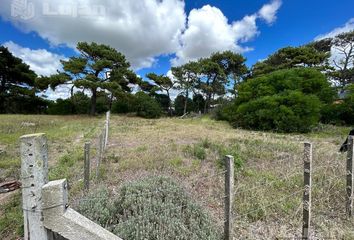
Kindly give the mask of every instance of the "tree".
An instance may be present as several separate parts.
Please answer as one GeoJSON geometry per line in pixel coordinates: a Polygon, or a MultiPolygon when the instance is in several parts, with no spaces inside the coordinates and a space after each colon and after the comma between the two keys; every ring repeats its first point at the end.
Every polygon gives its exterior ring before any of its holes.
{"type": "Polygon", "coordinates": [[[129,84],[135,84],[139,83],[139,80],[134,72],[129,69],[130,65],[126,60],[124,55],[113,48],[109,46],[101,44],[94,43],[78,42],[77,48],[81,55],[77,57],[72,57],[67,61],[61,61],[63,65],[63,71],[49,77],[43,77],[38,80],[38,85],[42,88],[47,87],[49,84],[53,89],[59,85],[71,83],[78,88],[83,88],[89,90],[91,93],[91,107],[90,114],[93,115],[96,113],[96,108],[97,94],[99,90],[107,90],[111,92],[131,91],[129,84]]]}
{"type": "Polygon", "coordinates": [[[287,69],[303,67],[308,67],[315,68],[319,70],[325,70],[329,67],[328,64],[328,59],[330,56],[330,49],[328,49],[328,41],[326,46],[326,42],[322,41],[323,42],[314,42],[307,45],[302,46],[298,47],[286,47],[279,50],[275,53],[269,56],[266,60],[258,62],[253,66],[251,72],[251,76],[254,77],[269,73],[278,70],[283,69],[287,69]]]}
{"type": "Polygon", "coordinates": [[[333,47],[338,54],[339,54],[339,58],[334,58],[333,62],[336,68],[336,70],[332,73],[332,77],[334,77],[334,79],[339,81],[341,87],[343,88],[347,85],[354,82],[354,30],[352,31],[343,33],[335,36],[332,42],[333,47]]]}
{"type": "Polygon", "coordinates": [[[247,68],[245,64],[246,59],[242,55],[234,53],[230,51],[225,51],[223,52],[217,52],[213,54],[208,58],[201,59],[197,62],[200,66],[199,82],[198,82],[197,86],[205,96],[204,112],[208,112],[210,108],[211,103],[215,100],[215,97],[225,95],[227,92],[227,88],[232,81],[232,87],[231,92],[236,96],[237,88],[238,84],[241,82],[242,78],[247,71],[247,68]]]}
{"type": "MultiPolygon", "coordinates": [[[[37,75],[31,70],[29,66],[23,62],[20,58],[14,57],[10,51],[6,47],[0,46],[0,113],[8,112],[7,106],[10,98],[20,100],[16,103],[20,104],[21,100],[27,99],[27,102],[29,98],[35,98],[35,90],[34,86],[37,75]]],[[[11,104],[15,104],[12,101],[11,104]]]]}
{"type": "Polygon", "coordinates": [[[162,75],[158,75],[154,73],[148,73],[146,76],[156,84],[159,87],[154,89],[157,91],[161,91],[161,92],[165,91],[169,100],[168,105],[168,111],[170,115],[172,114],[171,107],[170,91],[173,89],[174,85],[174,84],[171,79],[167,76],[162,75]]]}
{"type": "Polygon", "coordinates": [[[194,110],[193,106],[193,102],[190,98],[186,99],[184,95],[178,95],[175,100],[174,102],[175,114],[178,116],[182,116],[186,113],[194,110]],[[187,110],[185,112],[186,101],[188,102],[187,106],[188,106],[187,110]]]}
{"type": "Polygon", "coordinates": [[[205,113],[209,112],[210,107],[212,99],[214,99],[215,95],[222,95],[226,93],[225,86],[227,82],[227,78],[225,73],[219,64],[215,62],[210,58],[204,58],[206,59],[201,59],[197,62],[200,64],[200,75],[198,83],[196,87],[199,88],[205,99],[204,112],[205,113]]]}
{"type": "Polygon", "coordinates": [[[242,55],[234,53],[235,52],[229,51],[223,51],[225,52],[220,52],[214,53],[211,57],[211,59],[215,62],[219,64],[223,70],[227,78],[231,80],[226,84],[231,83],[231,88],[229,91],[236,97],[237,93],[237,89],[238,85],[242,82],[243,78],[248,71],[248,69],[246,65],[245,64],[246,60],[242,55]]]}
{"type": "Polygon", "coordinates": [[[184,100],[183,115],[187,113],[188,107],[188,105],[189,93],[193,91],[198,80],[198,75],[200,70],[197,62],[190,62],[188,63],[183,65],[179,67],[174,67],[171,69],[172,73],[175,78],[177,83],[177,87],[176,88],[183,91],[184,93],[184,100]]]}

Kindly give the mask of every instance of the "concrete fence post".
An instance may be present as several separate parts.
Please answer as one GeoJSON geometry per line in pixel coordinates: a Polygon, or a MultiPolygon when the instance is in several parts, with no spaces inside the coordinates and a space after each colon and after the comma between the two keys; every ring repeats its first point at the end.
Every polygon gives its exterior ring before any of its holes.
{"type": "Polygon", "coordinates": [[[226,170],[225,175],[225,201],[224,210],[225,214],[224,229],[224,240],[232,240],[233,238],[233,216],[232,212],[233,204],[234,182],[234,157],[229,155],[225,156],[225,166],[226,170]]]}
{"type": "Polygon", "coordinates": [[[41,133],[37,134],[25,135],[20,138],[21,166],[22,198],[22,202],[24,221],[24,240],[49,240],[49,234],[44,226],[42,214],[42,186],[48,182],[48,164],[47,141],[45,134],[41,133]]]}
{"type": "Polygon", "coordinates": [[[105,141],[104,148],[106,149],[108,142],[109,129],[110,117],[110,111],[108,111],[107,113],[106,111],[106,115],[105,128],[105,141]]]}
{"type": "Polygon", "coordinates": [[[353,187],[354,181],[353,176],[353,157],[354,147],[353,140],[354,136],[349,136],[348,139],[348,146],[347,159],[346,170],[347,174],[346,179],[346,209],[347,215],[348,217],[352,217],[353,213],[353,187]]]}
{"type": "Polygon", "coordinates": [[[99,172],[100,166],[102,160],[103,150],[103,145],[104,137],[102,132],[99,136],[99,147],[98,145],[99,149],[98,156],[96,166],[96,178],[100,177],[99,176],[99,172]]]}
{"type": "Polygon", "coordinates": [[[84,187],[85,191],[87,191],[89,190],[90,180],[90,143],[88,142],[86,142],[84,148],[84,187]]]}
{"type": "Polygon", "coordinates": [[[312,144],[307,142],[305,143],[304,144],[304,160],[303,158],[304,164],[304,182],[303,203],[303,220],[302,235],[302,239],[309,239],[310,232],[311,210],[311,201],[312,179],[312,144]]]}
{"type": "Polygon", "coordinates": [[[44,226],[52,231],[69,240],[122,240],[122,239],[98,225],[76,212],[68,206],[68,196],[67,183],[65,179],[52,181],[43,186],[43,207],[44,226]]]}

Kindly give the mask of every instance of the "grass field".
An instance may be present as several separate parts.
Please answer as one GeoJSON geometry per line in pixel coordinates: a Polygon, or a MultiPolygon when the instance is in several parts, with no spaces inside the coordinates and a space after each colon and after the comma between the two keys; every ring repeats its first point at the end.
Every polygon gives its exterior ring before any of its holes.
{"type": "MultiPolygon", "coordinates": [[[[56,179],[64,177],[71,179],[75,179],[76,175],[81,175],[82,155],[82,146],[85,141],[94,137],[97,131],[101,118],[92,118],[85,116],[50,116],[28,115],[0,115],[0,182],[19,179],[20,176],[19,139],[22,135],[41,132],[45,133],[48,139],[49,161],[49,166],[50,170],[49,175],[51,179],[56,179]]],[[[9,200],[0,202],[0,233],[1,239],[15,239],[16,235],[21,234],[22,216],[22,212],[20,208],[20,195],[18,190],[16,193],[10,193],[9,200]]]]}
{"type": "MultiPolygon", "coordinates": [[[[152,175],[164,175],[171,176],[177,181],[202,205],[209,211],[218,226],[223,227],[223,155],[230,154],[234,156],[237,168],[235,186],[237,190],[235,194],[235,231],[241,239],[275,239],[300,236],[302,216],[302,165],[303,141],[312,141],[314,148],[313,201],[313,211],[312,224],[314,228],[313,235],[319,238],[354,239],[353,221],[345,219],[345,155],[338,153],[338,149],[350,128],[322,125],[309,134],[281,134],[233,129],[227,123],[214,121],[206,117],[198,119],[168,119],[148,120],[134,117],[112,116],[110,130],[108,150],[105,154],[105,160],[101,170],[101,184],[109,187],[114,195],[123,183],[152,175]]],[[[50,153],[51,179],[69,177],[69,180],[78,179],[74,170],[81,171],[81,148],[84,141],[96,137],[100,118],[44,116],[10,116],[0,116],[0,149],[5,150],[0,159],[1,178],[8,179],[18,176],[19,162],[18,155],[18,139],[20,135],[36,132],[44,132],[48,134],[50,153]]],[[[21,213],[16,200],[1,209],[7,213],[8,218],[0,218],[0,234],[6,232],[10,238],[15,236],[14,232],[21,222],[21,213]]],[[[72,203],[80,196],[78,189],[81,185],[71,189],[72,203]]]]}

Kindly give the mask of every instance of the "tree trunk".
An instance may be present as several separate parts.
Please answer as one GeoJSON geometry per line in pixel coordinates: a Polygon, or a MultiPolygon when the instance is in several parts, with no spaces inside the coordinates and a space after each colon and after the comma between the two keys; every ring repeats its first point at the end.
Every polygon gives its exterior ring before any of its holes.
{"type": "Polygon", "coordinates": [[[91,90],[92,94],[91,99],[91,108],[90,115],[92,115],[92,116],[96,114],[96,104],[97,94],[97,90],[98,89],[94,88],[92,89],[91,90]]]}
{"type": "Polygon", "coordinates": [[[188,89],[186,89],[185,101],[184,108],[184,114],[182,115],[185,115],[187,111],[187,105],[188,101],[189,93],[188,89]]]}

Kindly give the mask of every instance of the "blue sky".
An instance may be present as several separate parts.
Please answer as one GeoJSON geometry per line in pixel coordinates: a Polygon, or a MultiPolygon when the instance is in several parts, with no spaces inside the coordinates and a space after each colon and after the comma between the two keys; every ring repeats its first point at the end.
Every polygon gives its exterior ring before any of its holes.
{"type": "Polygon", "coordinates": [[[147,72],[166,74],[172,65],[178,65],[200,57],[204,57],[217,50],[230,50],[242,53],[247,59],[248,67],[284,46],[296,46],[310,42],[320,35],[327,36],[354,28],[354,1],[350,0],[331,1],[317,0],[306,1],[302,0],[255,0],[251,1],[241,0],[185,0],[143,0],[137,1],[115,0],[87,0],[85,4],[78,0],[53,0],[49,1],[31,0],[3,0],[0,4],[0,43],[8,47],[15,55],[24,59],[38,74],[49,75],[60,67],[60,59],[67,58],[76,54],[74,47],[77,41],[94,41],[112,45],[127,56],[137,73],[143,77],[147,72]],[[72,9],[70,14],[64,14],[60,8],[72,9]],[[80,12],[80,8],[92,11],[80,12]]]}

